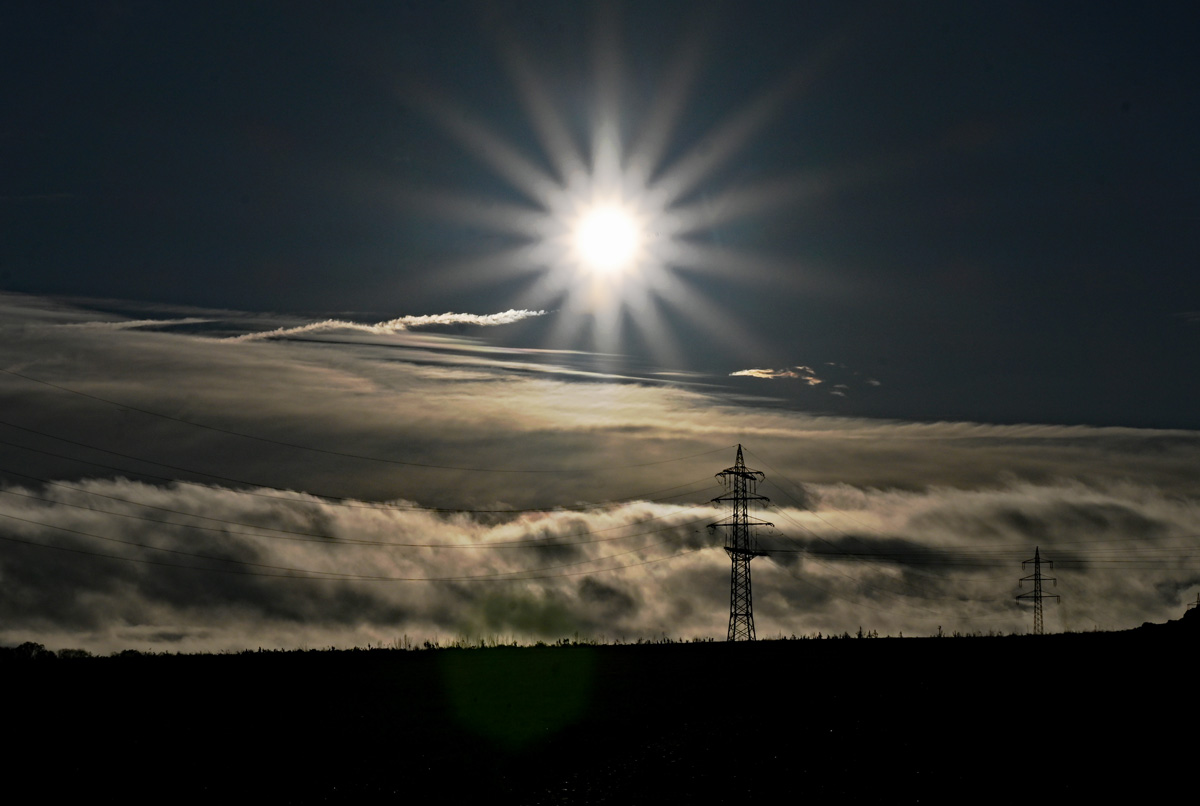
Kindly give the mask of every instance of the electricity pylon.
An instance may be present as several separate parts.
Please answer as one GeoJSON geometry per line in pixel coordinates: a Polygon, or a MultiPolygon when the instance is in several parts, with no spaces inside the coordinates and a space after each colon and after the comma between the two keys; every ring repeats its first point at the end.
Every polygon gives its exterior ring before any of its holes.
{"type": "Polygon", "coordinates": [[[760,471],[746,469],[743,458],[742,446],[738,444],[735,465],[716,474],[728,491],[726,495],[713,499],[713,503],[728,503],[732,509],[731,517],[709,525],[709,529],[724,528],[726,532],[725,550],[731,559],[731,588],[730,611],[727,641],[755,640],[750,565],[751,560],[766,553],[758,549],[754,530],[759,526],[774,525],[748,515],[750,501],[767,503],[769,499],[756,494],[756,484],[766,476],[760,471]]]}
{"type": "MultiPolygon", "coordinates": [[[[1034,586],[1032,592],[1021,594],[1015,597],[1019,600],[1032,599],[1034,606],[1034,627],[1033,634],[1040,635],[1044,633],[1043,618],[1043,598],[1052,598],[1060,601],[1060,596],[1056,594],[1043,594],[1042,585],[1043,580],[1049,580],[1056,586],[1056,578],[1043,578],[1041,571],[1040,547],[1035,547],[1035,557],[1022,563],[1022,571],[1028,564],[1033,563],[1033,573],[1020,579],[1018,585],[1023,587],[1023,582],[1032,580],[1034,586]]],[[[1053,561],[1047,561],[1052,569],[1053,561]]]]}

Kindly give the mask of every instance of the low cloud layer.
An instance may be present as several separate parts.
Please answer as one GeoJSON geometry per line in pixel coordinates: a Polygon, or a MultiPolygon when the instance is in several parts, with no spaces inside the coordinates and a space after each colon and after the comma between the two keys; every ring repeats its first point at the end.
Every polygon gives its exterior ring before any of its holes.
{"type": "MultiPolygon", "coordinates": [[[[589,511],[499,514],[429,512],[406,502],[331,501],[273,490],[149,484],[118,479],[41,487],[6,486],[0,494],[0,566],[7,584],[0,605],[7,641],[41,640],[105,651],[123,648],[235,649],[244,646],[387,645],[406,635],[415,640],[499,638],[529,641],[581,636],[610,640],[652,636],[722,636],[728,614],[728,564],[719,535],[704,528],[724,514],[710,506],[634,502],[589,511]]],[[[1176,616],[1200,584],[1200,567],[1178,559],[1189,554],[1200,528],[1196,507],[1141,486],[1015,485],[991,490],[865,491],[844,486],[810,487],[812,509],[778,506],[763,514],[777,524],[759,535],[768,555],[753,565],[757,620],[760,636],[852,632],[859,626],[889,634],[1026,631],[1032,614],[1016,600],[1023,562],[1039,548],[1063,601],[1046,609],[1051,630],[1119,629],[1176,616]]]]}
{"type": "MultiPolygon", "coordinates": [[[[51,635],[99,649],[172,645],[213,649],[247,645],[387,644],[405,634],[424,640],[462,636],[545,638],[576,634],[642,636],[663,622],[663,602],[642,590],[668,562],[681,571],[705,561],[701,551],[710,543],[701,525],[715,516],[711,508],[636,502],[598,510],[482,516],[424,511],[407,502],[332,501],[262,489],[241,490],[193,485],[154,485],[120,479],[31,487],[9,486],[0,491],[0,564],[7,586],[0,604],[7,639],[51,635]]],[[[707,621],[689,625],[707,631],[707,621]]]]}
{"type": "Polygon", "coordinates": [[[921,423],[818,416],[672,384],[531,372],[518,361],[453,336],[409,332],[352,334],[336,343],[248,340],[233,349],[219,338],[144,327],[64,328],[58,325],[94,321],[95,313],[46,299],[0,296],[0,368],[28,378],[0,372],[0,626],[0,644],[34,639],[53,647],[189,649],[385,644],[400,637],[508,636],[529,641],[577,634],[609,638],[667,635],[723,637],[728,611],[728,559],[706,524],[725,516],[707,503],[720,492],[712,476],[733,461],[733,445],[744,444],[747,464],[767,473],[759,490],[773,501],[761,540],[773,553],[753,564],[758,635],[871,630],[894,634],[1028,629],[1032,618],[1015,600],[1022,562],[1037,548],[1055,564],[1062,604],[1046,608],[1049,629],[1125,628],[1176,617],[1200,588],[1200,567],[1191,567],[1191,547],[1200,533],[1194,467],[1200,433],[1068,426],[921,423]],[[499,549],[501,540],[532,544],[499,549]]]}

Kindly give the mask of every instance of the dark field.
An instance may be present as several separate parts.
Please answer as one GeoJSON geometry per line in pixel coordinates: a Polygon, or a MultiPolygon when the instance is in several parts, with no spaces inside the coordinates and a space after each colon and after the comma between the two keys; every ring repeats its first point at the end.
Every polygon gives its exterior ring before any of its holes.
{"type": "Polygon", "coordinates": [[[273,803],[442,802],[528,803],[951,802],[1073,802],[1127,791],[1160,803],[1177,783],[1191,783],[1191,733],[1197,708],[1190,693],[1195,637],[1186,620],[1154,630],[1042,637],[764,641],[733,645],[721,643],[404,651],[374,650],[6,661],[0,668],[6,691],[5,721],[16,746],[5,753],[6,788],[58,799],[112,795],[124,802],[260,801],[273,803]]]}

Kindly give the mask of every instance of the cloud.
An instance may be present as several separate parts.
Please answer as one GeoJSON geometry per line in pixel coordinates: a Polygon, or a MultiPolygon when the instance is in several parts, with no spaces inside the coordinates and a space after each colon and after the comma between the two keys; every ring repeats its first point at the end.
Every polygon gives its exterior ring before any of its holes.
{"type": "MultiPolygon", "coordinates": [[[[1039,548],[1043,558],[1056,564],[1044,574],[1057,577],[1058,586],[1046,590],[1063,595],[1061,606],[1047,608],[1047,622],[1057,630],[1124,629],[1151,620],[1177,618],[1186,598],[1200,583],[1200,567],[1184,560],[1200,526],[1200,516],[1192,503],[1128,481],[1097,486],[1063,481],[1051,484],[1016,483],[983,490],[937,488],[914,492],[851,489],[844,485],[810,487],[812,511],[785,511],[778,517],[790,537],[775,544],[802,552],[803,560],[793,564],[842,598],[867,604],[890,601],[910,619],[925,611],[954,625],[954,629],[1016,631],[1027,630],[1032,616],[1014,598],[1029,589],[1018,587],[1018,579],[1030,572],[1020,567],[1039,548]]],[[[832,630],[838,622],[828,616],[842,608],[831,604],[826,617],[832,630]]],[[[872,613],[872,622],[895,620],[872,613]]]]}
{"type": "Polygon", "coordinates": [[[196,317],[185,317],[177,319],[153,319],[75,322],[62,324],[61,327],[72,327],[86,329],[109,330],[124,330],[142,328],[159,328],[210,323],[216,320],[196,317]]]}
{"type": "Polygon", "coordinates": [[[1028,629],[1029,617],[1015,602],[1020,565],[1036,545],[1056,566],[1062,605],[1046,611],[1053,629],[1123,628],[1174,617],[1200,587],[1200,571],[1189,567],[1188,541],[1200,533],[1194,468],[1200,433],[1178,430],[902,421],[812,415],[715,393],[600,375],[539,374],[461,338],[404,331],[383,340],[246,342],[237,350],[212,337],[157,330],[43,327],[95,320],[95,313],[52,301],[0,296],[0,367],[94,396],[85,397],[0,372],[0,511],[0,547],[0,644],[36,640],[54,647],[181,649],[386,643],[400,636],[506,635],[531,640],[575,634],[631,638],[658,634],[723,636],[728,612],[728,559],[704,525],[724,516],[707,506],[720,492],[712,475],[732,463],[734,443],[744,444],[747,464],[767,474],[758,491],[773,499],[763,543],[786,550],[753,563],[758,635],[878,629],[881,633],[1028,629]],[[557,577],[485,583],[445,578],[553,567],[557,577]],[[466,550],[375,545],[384,542],[490,544],[466,550]],[[444,578],[436,583],[332,575],[444,578]],[[322,573],[323,579],[287,579],[288,569],[322,573]],[[577,512],[565,508],[607,500],[619,505],[577,512]],[[502,539],[539,543],[505,550],[490,545],[502,539]]]}
{"type": "Polygon", "coordinates": [[[769,369],[752,368],[728,373],[732,377],[741,376],[762,379],[796,378],[800,375],[793,370],[785,369],[781,370],[769,369]]]}
{"type": "MultiPolygon", "coordinates": [[[[0,597],[5,639],[53,635],[100,652],[132,646],[213,650],[246,646],[386,644],[404,634],[424,638],[508,636],[528,641],[569,636],[720,635],[727,614],[728,559],[703,524],[721,515],[713,508],[634,502],[596,511],[485,515],[411,510],[412,502],[331,501],[300,493],[113,480],[85,480],[44,490],[9,484],[0,495],[0,568],[7,583],[0,597]]],[[[1037,546],[1054,567],[1063,604],[1046,610],[1052,629],[1122,628],[1173,617],[1200,583],[1200,570],[1170,559],[1200,531],[1200,515],[1192,504],[1133,483],[1092,486],[1068,482],[1045,485],[1016,482],[992,489],[865,490],[844,485],[807,485],[808,509],[779,505],[769,515],[777,525],[760,538],[770,555],[753,566],[760,635],[852,631],[859,624],[885,633],[930,634],[938,629],[1007,632],[1028,630],[1029,614],[1016,600],[1022,564],[1037,546]]]]}
{"type": "Polygon", "coordinates": [[[824,378],[818,377],[811,367],[800,365],[781,369],[759,368],[740,370],[729,374],[733,376],[751,377],[763,380],[799,379],[810,386],[814,386],[831,381],[843,381],[834,384],[830,390],[831,395],[846,398],[846,392],[861,381],[871,387],[878,387],[883,384],[875,378],[862,379],[862,373],[849,367],[844,363],[828,361],[823,363],[827,370],[823,370],[824,378]]]}
{"type": "Polygon", "coordinates": [[[814,371],[806,366],[799,365],[792,368],[778,369],[764,369],[758,368],[741,370],[729,373],[731,377],[743,376],[766,380],[785,379],[800,379],[811,386],[819,385],[823,381],[816,377],[814,371]]]}
{"type": "Polygon", "coordinates": [[[230,341],[252,341],[272,339],[308,333],[348,330],[374,334],[390,334],[418,328],[442,325],[457,325],[492,326],[515,323],[527,318],[544,315],[546,311],[519,310],[512,309],[499,313],[483,315],[446,312],[438,315],[410,315],[372,324],[364,324],[342,320],[332,319],[291,327],[282,327],[267,331],[244,334],[226,339],[230,341]]]}
{"type": "Polygon", "coordinates": [[[585,512],[518,513],[486,517],[413,510],[411,502],[330,501],[303,494],[179,484],[154,485],[113,478],[46,487],[5,486],[0,494],[0,571],[7,582],[0,600],[4,637],[64,632],[100,651],[133,644],[215,649],[243,646],[247,640],[275,644],[304,633],[332,643],[385,643],[402,634],[454,636],[516,635],[526,638],[557,638],[577,632],[639,635],[659,630],[640,587],[653,566],[702,562],[709,539],[695,540],[700,524],[716,516],[712,508],[636,502],[585,512]]]}

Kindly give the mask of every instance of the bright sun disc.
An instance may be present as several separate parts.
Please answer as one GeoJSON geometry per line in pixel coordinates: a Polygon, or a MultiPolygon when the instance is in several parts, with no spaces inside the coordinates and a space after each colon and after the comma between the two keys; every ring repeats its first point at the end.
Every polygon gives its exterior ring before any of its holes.
{"type": "Polygon", "coordinates": [[[602,207],[592,210],[583,216],[576,231],[576,247],[584,264],[596,271],[606,273],[622,270],[633,260],[639,245],[638,226],[631,215],[617,207],[602,207]]]}

